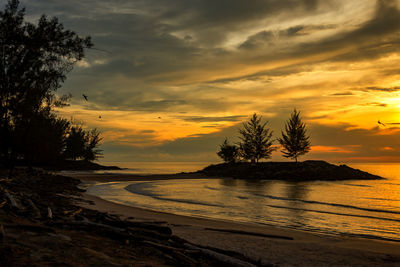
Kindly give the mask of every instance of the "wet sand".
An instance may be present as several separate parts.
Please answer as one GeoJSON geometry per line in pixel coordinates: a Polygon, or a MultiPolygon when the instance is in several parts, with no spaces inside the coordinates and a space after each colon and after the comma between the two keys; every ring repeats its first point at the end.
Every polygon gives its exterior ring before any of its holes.
{"type": "MultiPolygon", "coordinates": [[[[174,234],[195,244],[238,252],[255,260],[259,260],[264,264],[271,264],[281,266],[313,266],[317,265],[332,266],[354,265],[361,266],[398,266],[400,262],[400,242],[381,241],[350,237],[328,235],[264,225],[215,220],[177,215],[137,208],[113,203],[88,194],[84,194],[84,199],[89,201],[93,204],[83,203],[79,204],[87,208],[119,215],[123,218],[135,221],[143,221],[156,222],[171,227],[174,234]]],[[[165,179],[206,178],[199,175],[189,174],[139,176],[141,175],[99,175],[93,174],[89,176],[82,175],[76,176],[84,182],[129,181],[165,179]]]]}

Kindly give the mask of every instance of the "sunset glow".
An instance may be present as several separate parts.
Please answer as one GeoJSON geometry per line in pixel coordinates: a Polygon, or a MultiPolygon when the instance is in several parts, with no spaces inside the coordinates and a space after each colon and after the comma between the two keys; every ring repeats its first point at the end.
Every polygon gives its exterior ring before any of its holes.
{"type": "MultiPolygon", "coordinates": [[[[22,2],[31,21],[35,21],[41,13],[57,17],[64,25],[82,35],[91,35],[97,50],[88,50],[84,61],[78,62],[58,94],[72,93],[73,97],[70,106],[58,111],[63,117],[85,122],[86,127],[96,127],[102,132],[105,161],[217,161],[216,150],[226,136],[237,142],[237,128],[255,112],[267,119],[276,139],[294,107],[299,109],[311,135],[312,151],[303,159],[324,159],[343,162],[384,161],[396,162],[400,160],[400,123],[400,86],[400,1],[391,0],[323,1],[263,1],[250,4],[245,1],[201,1],[189,5],[184,1],[119,1],[112,4],[108,1],[85,2],[71,1],[50,5],[44,0],[22,2]],[[81,96],[83,92],[89,96],[87,103],[81,96]],[[379,120],[387,126],[377,124],[379,120]]],[[[282,160],[279,150],[273,154],[273,160],[282,160]]]]}

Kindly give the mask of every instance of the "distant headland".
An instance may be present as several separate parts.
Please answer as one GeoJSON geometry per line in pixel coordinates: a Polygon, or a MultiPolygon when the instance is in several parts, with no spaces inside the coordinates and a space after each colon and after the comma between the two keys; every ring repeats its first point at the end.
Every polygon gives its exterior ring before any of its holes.
{"type": "MultiPolygon", "coordinates": [[[[45,169],[45,170],[58,171],[64,170],[67,171],[85,171],[106,170],[121,170],[123,169],[117,166],[106,166],[96,163],[90,161],[80,160],[62,160],[64,161],[60,161],[49,163],[35,164],[35,167],[39,167],[45,169]]],[[[22,161],[20,165],[24,165],[22,161]]]]}
{"type": "Polygon", "coordinates": [[[198,172],[207,176],[230,177],[240,179],[265,180],[276,180],[299,181],[309,181],[320,180],[325,181],[348,180],[374,180],[385,179],[385,178],[352,168],[346,165],[336,165],[320,160],[309,160],[302,162],[260,162],[256,164],[252,164],[247,162],[231,163],[223,163],[209,166],[198,172]]]}

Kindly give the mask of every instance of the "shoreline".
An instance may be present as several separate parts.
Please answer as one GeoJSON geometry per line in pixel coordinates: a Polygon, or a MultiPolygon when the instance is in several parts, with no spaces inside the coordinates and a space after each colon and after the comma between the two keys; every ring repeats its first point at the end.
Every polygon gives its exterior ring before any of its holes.
{"type": "MultiPolygon", "coordinates": [[[[333,235],[279,227],[275,226],[263,225],[178,215],[114,203],[89,194],[83,193],[83,200],[93,204],[82,202],[77,204],[87,208],[118,215],[122,218],[134,221],[143,221],[157,223],[170,227],[175,235],[195,244],[231,251],[235,251],[264,264],[291,265],[314,265],[318,263],[333,265],[389,265],[400,262],[400,242],[370,239],[356,237],[333,235]]],[[[78,177],[83,182],[143,181],[165,179],[184,179],[186,174],[172,175],[152,175],[140,176],[124,175],[110,179],[111,174],[106,176],[94,174],[86,178],[78,177]]],[[[193,179],[192,174],[185,178],[193,179]]]]}

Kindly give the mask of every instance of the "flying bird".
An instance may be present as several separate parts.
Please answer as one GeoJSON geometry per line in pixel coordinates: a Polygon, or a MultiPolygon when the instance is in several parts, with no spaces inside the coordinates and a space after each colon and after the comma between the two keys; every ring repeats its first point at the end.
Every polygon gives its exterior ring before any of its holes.
{"type": "Polygon", "coordinates": [[[386,125],[379,120],[378,119],[378,124],[380,124],[384,126],[385,128],[386,125]]]}
{"type": "Polygon", "coordinates": [[[379,120],[378,119],[378,124],[380,124],[385,127],[387,125],[400,125],[400,122],[390,122],[384,123],[379,120]]]}
{"type": "Polygon", "coordinates": [[[83,98],[87,101],[88,101],[88,96],[84,94],[82,94],[83,98]]]}

